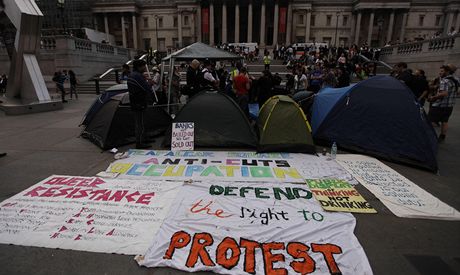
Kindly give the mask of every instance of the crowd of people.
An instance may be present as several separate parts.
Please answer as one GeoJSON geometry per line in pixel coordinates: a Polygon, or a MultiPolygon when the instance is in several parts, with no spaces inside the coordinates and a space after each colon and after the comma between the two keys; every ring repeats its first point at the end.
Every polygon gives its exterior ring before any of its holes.
{"type": "Polygon", "coordinates": [[[78,82],[76,75],[72,70],[66,71],[68,70],[61,70],[63,71],[58,71],[54,73],[54,75],[52,79],[56,86],[56,90],[61,93],[61,99],[63,103],[67,103],[65,87],[64,86],[66,81],[68,81],[70,85],[70,99],[73,99],[73,96],[75,96],[75,99],[78,99],[78,95],[76,87],[78,82]]]}
{"type": "MultiPolygon", "coordinates": [[[[132,109],[138,112],[136,121],[137,137],[137,148],[143,148],[147,146],[142,137],[143,129],[141,125],[143,109],[148,104],[153,102],[164,103],[169,102],[172,114],[178,111],[182,95],[190,98],[203,90],[211,89],[223,92],[234,99],[249,119],[249,104],[256,103],[260,106],[273,95],[282,94],[294,96],[302,94],[311,98],[322,88],[327,87],[339,88],[350,85],[351,80],[359,81],[376,75],[376,62],[363,63],[357,58],[358,54],[375,58],[375,53],[365,43],[360,47],[354,45],[349,48],[333,48],[319,47],[315,49],[309,49],[299,58],[295,59],[290,57],[296,53],[288,49],[278,51],[275,56],[265,49],[263,57],[264,69],[261,74],[250,72],[244,63],[238,62],[227,64],[210,60],[199,61],[195,59],[188,64],[183,64],[173,69],[170,89],[168,76],[164,75],[162,84],[160,70],[155,65],[149,72],[146,61],[137,60],[131,73],[128,66],[124,66],[120,80],[127,81],[130,97],[133,92],[140,94],[141,89],[145,95],[140,101],[133,95],[132,109]],[[288,72],[284,79],[277,73],[272,73],[270,69],[271,55],[275,59],[288,60],[286,65],[288,72]],[[186,73],[186,84],[181,86],[181,70],[186,73]],[[171,91],[169,101],[167,97],[167,90],[171,91]]],[[[407,68],[406,64],[401,62],[394,67],[391,75],[408,86],[422,107],[428,101],[430,106],[429,117],[432,122],[442,128],[438,141],[444,140],[447,132],[447,123],[452,111],[459,83],[454,74],[456,69],[454,65],[444,66],[440,69],[440,76],[430,81],[426,79],[424,71],[420,69],[413,71],[407,68]]]]}

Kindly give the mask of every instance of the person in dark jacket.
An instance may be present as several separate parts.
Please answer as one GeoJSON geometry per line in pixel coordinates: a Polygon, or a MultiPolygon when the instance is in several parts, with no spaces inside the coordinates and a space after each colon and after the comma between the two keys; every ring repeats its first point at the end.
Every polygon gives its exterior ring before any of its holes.
{"type": "Polygon", "coordinates": [[[76,88],[77,82],[76,74],[71,70],[68,71],[70,86],[70,99],[72,99],[73,95],[74,94],[75,94],[75,98],[78,99],[78,96],[76,88]]]}
{"type": "Polygon", "coordinates": [[[146,62],[142,60],[135,60],[133,63],[133,72],[129,76],[127,80],[131,110],[133,111],[135,119],[136,149],[145,149],[151,147],[149,144],[145,143],[144,128],[144,120],[145,110],[147,107],[148,97],[152,90],[152,82],[148,82],[143,75],[144,72],[146,72],[146,62]]]}
{"type": "Polygon", "coordinates": [[[200,83],[200,63],[198,60],[194,59],[191,63],[187,70],[186,77],[186,81],[187,87],[186,85],[187,90],[187,94],[190,98],[192,97],[199,92],[201,88],[200,83]]]}

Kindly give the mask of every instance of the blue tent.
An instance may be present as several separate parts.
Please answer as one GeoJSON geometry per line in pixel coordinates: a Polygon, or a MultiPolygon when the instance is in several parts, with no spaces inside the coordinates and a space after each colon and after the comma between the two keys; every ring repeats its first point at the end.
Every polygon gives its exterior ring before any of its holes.
{"type": "Polygon", "coordinates": [[[436,134],[424,112],[407,86],[390,76],[376,76],[355,85],[338,89],[328,88],[322,89],[315,98],[312,111],[312,127],[313,137],[318,141],[335,142],[344,149],[348,149],[394,161],[401,162],[425,168],[434,171],[438,169],[436,160],[437,144],[436,134]]]}

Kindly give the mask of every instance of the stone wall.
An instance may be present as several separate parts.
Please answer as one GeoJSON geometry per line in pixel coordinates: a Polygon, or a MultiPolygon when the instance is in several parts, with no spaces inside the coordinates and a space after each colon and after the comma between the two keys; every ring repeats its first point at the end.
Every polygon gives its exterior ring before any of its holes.
{"type": "Polygon", "coordinates": [[[447,36],[439,38],[403,44],[382,48],[381,56],[380,60],[384,61],[390,65],[394,65],[400,62],[406,62],[409,68],[415,71],[415,69],[423,69],[429,79],[437,76],[439,72],[439,66],[450,63],[460,66],[460,35],[454,36],[447,36]]]}
{"type": "MultiPolygon", "coordinates": [[[[128,49],[89,41],[68,36],[55,36],[51,37],[42,37],[41,44],[41,49],[38,56],[37,56],[41,70],[48,87],[53,87],[52,78],[55,72],[61,70],[73,70],[76,74],[80,82],[85,82],[98,74],[102,74],[108,69],[112,67],[119,67],[129,60],[133,59],[136,53],[133,49],[128,49]]],[[[3,47],[0,51],[0,74],[9,74],[10,61],[3,47]]]]}

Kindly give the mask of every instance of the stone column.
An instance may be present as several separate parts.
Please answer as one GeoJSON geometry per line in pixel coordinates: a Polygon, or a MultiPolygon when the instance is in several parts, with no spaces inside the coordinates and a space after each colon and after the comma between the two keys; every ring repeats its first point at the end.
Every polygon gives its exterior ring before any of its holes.
{"type": "Polygon", "coordinates": [[[235,35],[234,42],[237,43],[239,42],[239,31],[240,25],[239,20],[240,22],[239,15],[239,5],[237,0],[235,7],[235,35]]]}
{"type": "Polygon", "coordinates": [[[288,1],[287,23],[286,26],[286,45],[290,45],[291,44],[292,26],[293,19],[292,18],[292,6],[288,1]]]}
{"type": "Polygon", "coordinates": [[[132,15],[133,34],[133,45],[134,49],[136,49],[138,48],[138,44],[137,29],[137,25],[136,16],[134,12],[132,15]]]}
{"type": "Polygon", "coordinates": [[[276,45],[278,42],[278,33],[279,15],[279,4],[277,0],[275,0],[274,20],[273,40],[273,46],[277,46],[276,45]]]}
{"type": "Polygon", "coordinates": [[[393,29],[394,25],[394,17],[395,13],[393,9],[390,15],[388,30],[387,37],[387,41],[385,41],[385,44],[390,41],[392,40],[393,29]]]}
{"type": "Polygon", "coordinates": [[[352,13],[351,20],[350,36],[350,40],[347,42],[351,44],[354,39],[356,24],[356,15],[352,13]]]}
{"type": "MultiPolygon", "coordinates": [[[[454,12],[450,11],[447,14],[445,27],[444,32],[444,34],[448,34],[446,33],[450,32],[451,27],[452,27],[454,15],[454,12]]],[[[458,19],[457,20],[458,22],[458,19]]]]}
{"type": "Polygon", "coordinates": [[[202,28],[201,22],[202,24],[201,10],[201,6],[200,4],[197,10],[196,16],[197,18],[196,23],[197,21],[197,42],[201,42],[202,40],[202,28]]]}
{"type": "Polygon", "coordinates": [[[264,0],[262,0],[261,11],[261,15],[260,32],[260,46],[265,46],[265,28],[266,28],[265,24],[265,20],[266,8],[264,0]]]}
{"type": "Polygon", "coordinates": [[[107,14],[104,14],[104,24],[106,36],[106,40],[108,44],[109,42],[109,30],[108,19],[107,14]]]}
{"type": "Polygon", "coordinates": [[[306,17],[306,21],[305,38],[305,42],[309,42],[310,40],[310,34],[311,18],[311,11],[309,10],[307,10],[306,17]]]}
{"type": "Polygon", "coordinates": [[[356,26],[356,30],[354,44],[358,45],[359,41],[360,31],[361,21],[362,15],[361,11],[358,11],[356,26]]]}
{"type": "Polygon", "coordinates": [[[248,11],[248,27],[247,38],[247,42],[252,42],[252,38],[253,20],[253,7],[252,2],[253,1],[249,0],[248,11]]]}
{"type": "Polygon", "coordinates": [[[122,15],[121,18],[122,35],[122,39],[123,47],[126,48],[127,48],[127,42],[126,33],[125,24],[124,15],[122,15]]]}
{"type": "Polygon", "coordinates": [[[368,32],[367,43],[369,47],[371,46],[371,42],[373,29],[374,21],[374,11],[371,11],[369,22],[368,32]]]}
{"type": "Polygon", "coordinates": [[[222,7],[222,43],[227,43],[227,7],[226,2],[227,1],[223,0],[222,7]]]}
{"type": "Polygon", "coordinates": [[[209,33],[210,41],[210,45],[214,45],[214,8],[212,0],[210,3],[209,10],[209,29],[210,27],[209,33]]]}
{"type": "Polygon", "coordinates": [[[405,34],[405,30],[407,22],[407,12],[404,12],[402,22],[401,31],[399,41],[400,39],[400,43],[403,43],[405,34]]]}
{"type": "Polygon", "coordinates": [[[458,11],[457,16],[455,27],[455,29],[458,33],[460,26],[460,11],[459,13],[458,11]]]}
{"type": "Polygon", "coordinates": [[[97,16],[95,13],[93,20],[94,27],[96,31],[99,31],[98,20],[97,21],[97,16]]]}
{"type": "MultiPolygon", "coordinates": [[[[182,29],[182,12],[180,9],[178,12],[178,18],[177,16],[178,21],[177,25],[178,29],[178,40],[179,48],[182,48],[183,46],[182,42],[183,38],[182,29]]],[[[176,46],[175,44],[174,46],[176,46]]]]}

